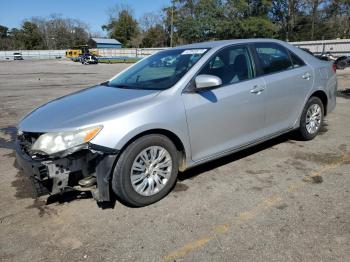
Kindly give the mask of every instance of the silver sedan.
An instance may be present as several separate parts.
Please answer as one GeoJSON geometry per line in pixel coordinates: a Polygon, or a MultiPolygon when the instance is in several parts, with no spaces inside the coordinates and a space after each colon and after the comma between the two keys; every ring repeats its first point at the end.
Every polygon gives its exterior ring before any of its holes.
{"type": "Polygon", "coordinates": [[[294,130],[302,140],[312,140],[320,130],[324,116],[335,108],[337,87],[335,69],[330,63],[318,59],[300,49],[281,41],[270,39],[249,39],[208,42],[182,46],[161,51],[140,61],[106,82],[50,102],[36,109],[23,118],[19,124],[16,145],[17,161],[27,173],[36,179],[41,188],[54,194],[70,190],[91,191],[98,202],[110,201],[113,192],[126,205],[143,206],[156,202],[169,193],[176,181],[178,172],[249,147],[294,130]]]}

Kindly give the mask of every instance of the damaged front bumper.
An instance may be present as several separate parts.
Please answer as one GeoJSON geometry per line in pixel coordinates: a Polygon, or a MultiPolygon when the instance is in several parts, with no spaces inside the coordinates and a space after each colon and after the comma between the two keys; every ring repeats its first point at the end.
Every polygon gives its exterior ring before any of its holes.
{"type": "Polygon", "coordinates": [[[119,152],[117,150],[92,144],[88,144],[85,148],[67,156],[63,157],[46,157],[30,155],[26,149],[27,142],[18,137],[15,142],[16,159],[18,164],[23,171],[32,178],[38,195],[42,195],[46,193],[53,194],[58,194],[70,190],[87,191],[91,191],[95,199],[99,202],[111,201],[110,190],[110,179],[112,175],[114,164],[119,152]],[[96,183],[87,187],[79,185],[79,181],[89,177],[96,178],[96,183]]]}

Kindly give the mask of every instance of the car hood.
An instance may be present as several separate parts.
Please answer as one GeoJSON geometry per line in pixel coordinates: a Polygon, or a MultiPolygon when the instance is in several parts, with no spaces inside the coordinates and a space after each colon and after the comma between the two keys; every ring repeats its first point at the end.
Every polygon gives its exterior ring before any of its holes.
{"type": "Polygon", "coordinates": [[[102,85],[98,85],[54,100],[45,104],[34,110],[24,117],[18,126],[19,130],[29,132],[50,132],[71,130],[95,124],[99,124],[114,118],[121,114],[135,110],[157,95],[161,91],[155,90],[138,90],[117,88],[102,85]]]}

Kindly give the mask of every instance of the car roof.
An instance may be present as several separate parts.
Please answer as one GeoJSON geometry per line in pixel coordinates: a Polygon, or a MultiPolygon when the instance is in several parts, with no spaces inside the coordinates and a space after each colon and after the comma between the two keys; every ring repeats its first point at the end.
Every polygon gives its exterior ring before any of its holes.
{"type": "Polygon", "coordinates": [[[194,49],[196,48],[219,49],[223,47],[235,44],[258,43],[262,43],[266,42],[273,43],[277,43],[287,48],[303,58],[303,60],[312,65],[317,66],[321,65],[323,63],[325,65],[324,61],[322,61],[310,54],[294,46],[287,42],[275,39],[265,38],[252,38],[248,39],[240,39],[224,40],[204,42],[184,45],[175,47],[172,49],[194,49]]]}
{"type": "Polygon", "coordinates": [[[244,43],[261,42],[269,42],[282,43],[286,43],[284,42],[279,40],[266,38],[253,38],[249,39],[239,39],[225,40],[213,41],[197,43],[189,44],[175,47],[175,49],[194,48],[209,48],[222,47],[227,45],[244,43]]]}

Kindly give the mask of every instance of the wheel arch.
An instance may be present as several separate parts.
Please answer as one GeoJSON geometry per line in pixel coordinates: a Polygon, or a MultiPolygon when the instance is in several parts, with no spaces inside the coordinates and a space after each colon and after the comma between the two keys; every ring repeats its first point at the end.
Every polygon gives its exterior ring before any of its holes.
{"type": "Polygon", "coordinates": [[[322,90],[318,90],[314,92],[313,92],[310,97],[309,100],[312,96],[317,97],[322,101],[322,102],[324,109],[324,113],[325,117],[327,114],[328,98],[326,93],[322,90]]]}
{"type": "Polygon", "coordinates": [[[144,131],[141,132],[134,136],[126,142],[120,150],[120,152],[124,151],[127,147],[129,145],[137,139],[146,135],[154,134],[158,134],[166,136],[170,141],[174,144],[178,151],[180,156],[179,159],[179,170],[183,172],[186,168],[186,158],[187,154],[186,149],[181,139],[173,132],[166,129],[160,128],[154,128],[156,129],[151,129],[144,131]]]}

